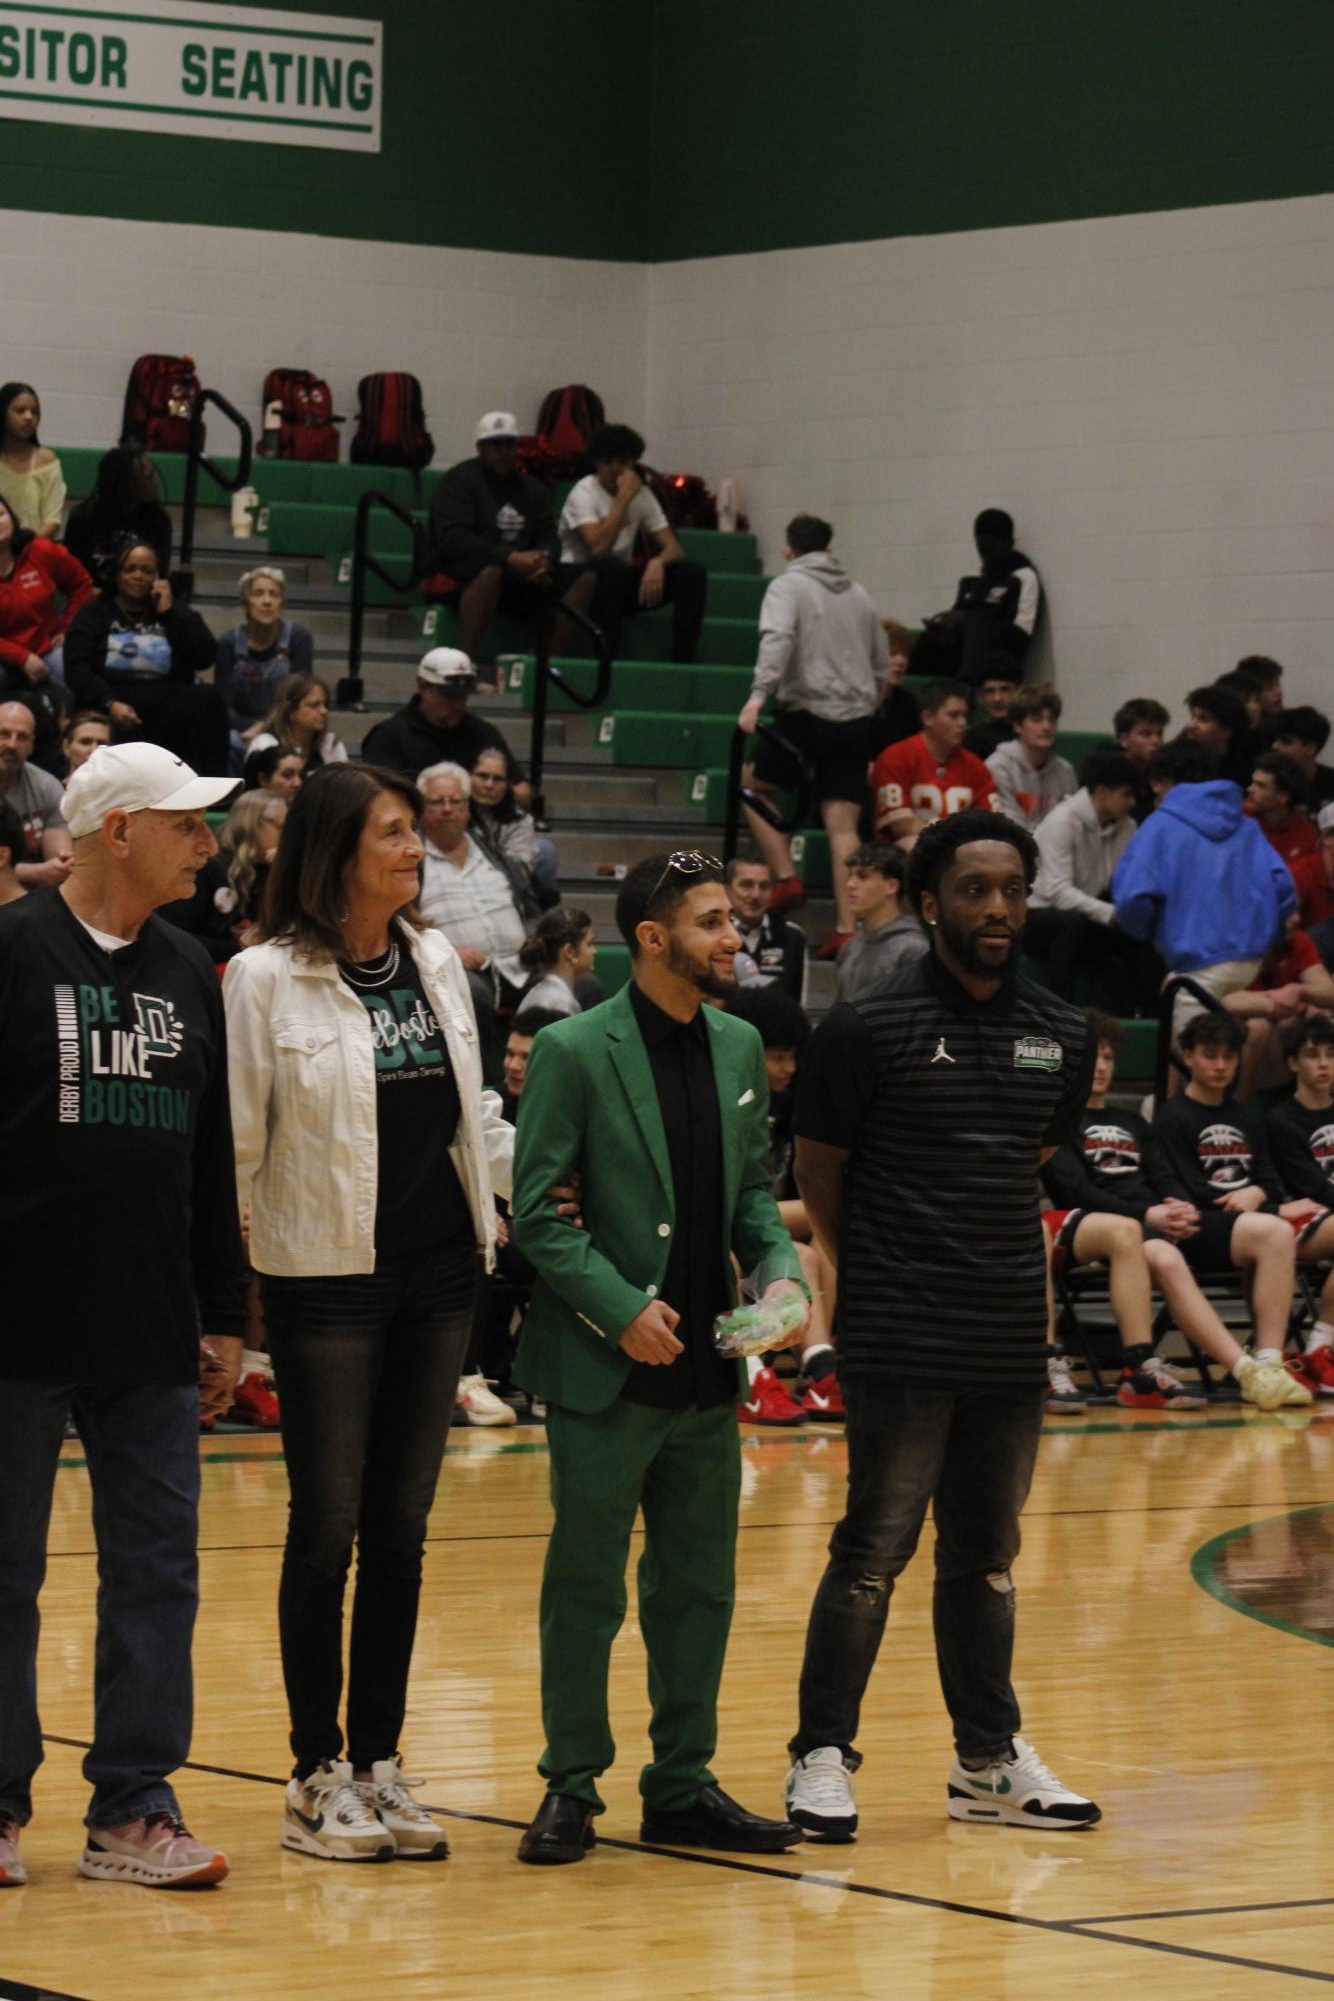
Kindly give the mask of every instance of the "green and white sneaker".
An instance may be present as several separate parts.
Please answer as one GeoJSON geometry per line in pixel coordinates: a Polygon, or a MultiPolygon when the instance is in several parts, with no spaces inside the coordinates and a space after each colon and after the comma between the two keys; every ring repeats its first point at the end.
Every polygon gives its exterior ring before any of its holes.
{"type": "Polygon", "coordinates": [[[961,1820],[1076,1830],[1094,1825],[1102,1816],[1095,1803],[1065,1787],[1043,1763],[1031,1745],[1017,1735],[1013,1740],[1013,1757],[995,1760],[978,1771],[967,1770],[956,1754],[948,1779],[948,1810],[950,1817],[961,1820]]]}

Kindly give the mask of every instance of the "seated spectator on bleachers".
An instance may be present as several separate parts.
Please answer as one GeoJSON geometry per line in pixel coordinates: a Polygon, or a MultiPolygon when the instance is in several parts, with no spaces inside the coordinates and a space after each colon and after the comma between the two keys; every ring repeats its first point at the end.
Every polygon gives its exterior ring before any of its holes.
{"type": "Polygon", "coordinates": [[[25,698],[33,690],[42,691],[50,678],[59,686],[65,685],[64,642],[73,618],[95,595],[92,581],[84,567],[59,544],[25,529],[9,504],[0,498],[0,687],[25,698]]]}
{"type": "Polygon", "coordinates": [[[1320,842],[1316,827],[1306,810],[1307,791],[1304,775],[1296,761],[1280,752],[1270,751],[1257,756],[1245,797],[1246,811],[1255,819],[1266,839],[1291,869],[1299,860],[1314,854],[1320,842]]]}
{"type": "Polygon", "coordinates": [[[1316,1395],[1334,1396],[1334,1228],[1334,1021],[1328,1014],[1308,1014],[1284,1027],[1282,1038],[1285,1060],[1294,1085],[1293,1094],[1272,1108],[1266,1118],[1266,1134],[1285,1198],[1280,1211],[1297,1230],[1297,1258],[1300,1263],[1330,1264],[1321,1293],[1316,1320],[1306,1333],[1305,1353],[1299,1366],[1301,1379],[1316,1395]]]}
{"type": "Polygon", "coordinates": [[[1330,736],[1330,720],[1311,705],[1279,710],[1272,718],[1272,749],[1292,758],[1301,768],[1307,787],[1309,809],[1314,813],[1321,807],[1334,801],[1334,767],[1317,761],[1330,736]]]}
{"type": "Polygon", "coordinates": [[[99,745],[111,742],[111,726],[109,717],[103,712],[96,710],[76,710],[66,723],[62,732],[61,741],[66,764],[65,783],[99,745]]]}
{"type": "Polygon", "coordinates": [[[837,962],[836,998],[840,1001],[858,1000],[883,987],[901,968],[927,955],[929,943],[925,930],[906,898],[907,859],[902,849],[881,841],[860,845],[847,860],[848,898],[858,929],[840,951],[837,962]]]}
{"type": "Polygon", "coordinates": [[[0,386],[0,498],[23,529],[39,538],[53,539],[58,535],[66,498],[66,488],[60,461],[54,452],[40,444],[38,435],[41,413],[38,396],[30,384],[12,381],[0,386]]]}
{"type": "Polygon", "coordinates": [[[531,881],[539,908],[547,909],[559,901],[558,860],[555,844],[548,835],[538,833],[531,813],[527,812],[517,796],[516,783],[519,768],[507,746],[486,746],[471,765],[473,829],[510,863],[524,870],[531,881]]]}
{"type": "Polygon", "coordinates": [[[1239,659],[1233,672],[1245,674],[1251,681],[1259,686],[1261,697],[1261,733],[1266,736],[1272,734],[1273,721],[1284,707],[1283,682],[1283,665],[1269,656],[1251,655],[1239,659]]]}
{"type": "Polygon", "coordinates": [[[421,826],[425,850],[419,906],[423,915],[440,928],[459,954],[476,1001],[492,1011],[497,1004],[513,1005],[528,978],[520,955],[527,931],[511,877],[496,859],[491,858],[469,832],[470,773],[458,764],[442,763],[422,770],[417,781],[425,803],[421,826]]]}
{"type": "Polygon", "coordinates": [[[1037,568],[1030,558],[1014,546],[1014,522],[1006,511],[988,507],[975,518],[973,534],[981,566],[980,574],[961,578],[952,608],[929,618],[912,654],[913,674],[963,679],[972,691],[981,686],[991,669],[1017,668],[1022,679],[1022,663],[1035,630],[1041,606],[1042,588],[1037,568]]]}
{"type": "Polygon", "coordinates": [[[577,981],[594,971],[596,952],[592,919],[584,910],[562,903],[543,914],[519,950],[519,960],[532,984],[525,988],[516,1008],[516,1019],[523,1019],[532,1010],[570,1015],[582,1012],[582,1004],[576,992],[577,981]]]}
{"type": "MultiPolygon", "coordinates": [[[[1116,923],[1131,936],[1152,942],[1170,973],[1186,973],[1217,1000],[1248,985],[1258,973],[1263,955],[1278,938],[1297,901],[1292,876],[1253,821],[1244,816],[1240,788],[1217,776],[1212,752],[1186,736],[1164,746],[1151,761],[1149,773],[1160,803],[1126,847],[1111,884],[1116,923]]],[[[1181,990],[1176,1005],[1177,1028],[1200,1003],[1181,990]]]]}
{"type": "Polygon", "coordinates": [[[841,1421],[846,1414],[835,1370],[836,1360],[830,1331],[836,1285],[834,1273],[813,1240],[813,1229],[795,1182],[793,1116],[797,1071],[812,1030],[800,1005],[776,985],[740,987],[726,1002],[726,1011],[750,1023],[762,1037],[769,1094],[769,1167],[772,1191],[784,1226],[792,1239],[811,1298],[811,1316],[800,1358],[794,1395],[773,1368],[771,1357],[748,1357],[749,1394],[738,1406],[739,1420],[764,1426],[792,1426],[808,1421],[841,1421]]]}
{"type": "Polygon", "coordinates": [[[31,764],[35,730],[31,710],[22,701],[0,701],[0,799],[17,813],[23,832],[23,853],[16,866],[17,877],[26,889],[61,885],[70,872],[73,846],[64,817],[62,784],[48,772],[31,764]]]}
{"type": "Polygon", "coordinates": [[[1288,921],[1283,941],[1264,954],[1258,974],[1247,988],[1226,994],[1223,1005],[1246,1023],[1247,1037],[1236,1084],[1237,1096],[1248,1103],[1258,1092],[1286,1084],[1288,1071],[1282,1044],[1282,1026],[1306,1012],[1328,1013],[1334,1006],[1334,976],[1322,963],[1318,947],[1299,926],[1295,913],[1288,921]]]}
{"type": "Polygon", "coordinates": [[[65,524],[64,546],[98,580],[119,543],[128,535],[153,547],[161,575],[168,575],[171,566],[172,528],[170,517],[160,503],[160,482],[152,460],[137,446],[115,446],[106,452],[99,463],[96,481],[89,495],[73,507],[65,524]]]}
{"type": "Polygon", "coordinates": [[[1132,817],[1141,824],[1154,809],[1155,797],[1148,775],[1149,762],[1163,744],[1170,717],[1167,707],[1153,698],[1134,697],[1121,704],[1113,719],[1114,747],[1130,758],[1137,768],[1136,798],[1132,817]]]}
{"type": "MultiPolygon", "coordinates": [[[[871,600],[830,551],[833,527],[816,517],[802,513],[789,522],[784,546],[785,570],[768,585],[761,605],[759,646],[750,694],[738,720],[742,731],[753,735],[770,698],[777,704],[776,727],[814,772],[814,793],[828,837],[836,908],[836,930],[816,954],[832,958],[853,927],[846,901],[844,861],[857,845],[859,816],[865,801],[872,737],[871,721],[881,697],[889,665],[886,636],[871,600]]],[[[750,832],[774,875],[773,907],[777,912],[805,901],[805,888],[794,869],[789,839],[747,807],[750,832]]],[[[745,781],[769,800],[799,781],[799,768],[781,747],[761,736],[745,781]]]]}
{"type": "Polygon", "coordinates": [[[655,494],[643,482],[637,467],[645,449],[643,437],[626,425],[599,426],[588,443],[594,471],[576,483],[567,497],[559,521],[562,559],[572,568],[591,561],[598,577],[590,614],[602,629],[613,657],[617,653],[623,620],[666,602],[673,606],[671,660],[684,664],[696,660],[709,582],[704,566],[687,557],[655,494]],[[636,560],[641,539],[653,551],[642,564],[636,560]]]}
{"type": "Polygon", "coordinates": [[[1113,983],[1123,1013],[1150,1013],[1163,976],[1163,964],[1152,946],[1125,933],[1117,924],[1109,890],[1117,864],[1136,831],[1133,815],[1138,769],[1130,758],[1115,749],[1093,749],[1084,760],[1081,789],[1053,809],[1036,832],[1040,866],[1030,898],[1023,940],[1024,953],[1045,967],[1045,984],[1064,999],[1075,1000],[1078,976],[1085,971],[1100,983],[1113,983]]]}
{"type": "Polygon", "coordinates": [[[724,865],[724,880],[736,930],[742,941],[741,953],[753,964],[754,974],[738,969],[736,977],[776,983],[799,1003],[804,1000],[807,970],[807,938],[802,928],[773,911],[773,879],[768,864],[761,858],[735,856],[724,865]]]}
{"type": "Polygon", "coordinates": [[[471,659],[459,648],[435,647],[426,653],[417,667],[416,692],[407,705],[371,728],[363,742],[361,758],[416,778],[429,765],[445,762],[460,765],[469,772],[484,747],[509,751],[502,734],[493,724],[468,712],[468,699],[478,683],[471,659]]]}
{"type": "Polygon", "coordinates": [[[1312,936],[1326,965],[1334,968],[1334,801],[1321,808],[1317,816],[1318,847],[1316,852],[1295,865],[1292,872],[1299,896],[1299,916],[1301,927],[1312,936]]]}
{"type": "Polygon", "coordinates": [[[1183,734],[1212,753],[1216,761],[1219,777],[1237,784],[1245,791],[1260,745],[1258,735],[1251,727],[1243,699],[1234,689],[1223,687],[1216,682],[1193,689],[1187,696],[1188,718],[1183,734]]]}
{"type": "Polygon", "coordinates": [[[971,689],[959,680],[941,680],[930,683],[920,694],[922,731],[882,752],[872,767],[869,778],[876,838],[910,848],[923,827],[968,807],[995,807],[995,784],[987,764],[962,747],[971,704],[971,689]]]}
{"type": "MultiPolygon", "coordinates": [[[[485,414],[476,427],[476,455],[455,465],[440,478],[431,499],[428,531],[433,560],[452,586],[445,599],[458,611],[458,647],[472,662],[494,657],[484,638],[498,610],[506,608],[532,623],[546,617],[561,602],[588,614],[598,577],[589,564],[562,564],[550,489],[517,466],[518,422],[508,411],[485,414]]],[[[573,628],[557,614],[550,647],[554,654],[569,652],[573,628]]]]}
{"type": "Polygon", "coordinates": [[[920,716],[916,696],[902,683],[908,670],[912,642],[910,632],[898,620],[887,619],[882,622],[888,644],[889,660],[888,674],[884,694],[871,720],[870,760],[874,760],[883,749],[916,733],[920,727],[920,716]]]}
{"type": "Polygon", "coordinates": [[[250,751],[245,761],[242,778],[243,791],[247,793],[256,790],[275,795],[289,802],[301,788],[304,774],[304,761],[300,753],[272,741],[250,751]]]}
{"type": "Polygon", "coordinates": [[[1264,689],[1261,680],[1245,666],[1239,666],[1218,677],[1214,685],[1236,694],[1245,708],[1248,728],[1252,733],[1252,740],[1257,748],[1262,747],[1265,736],[1263,725],[1265,714],[1264,689]]]}
{"type": "Polygon", "coordinates": [[[1007,711],[1015,736],[995,750],[985,761],[996,785],[996,808],[1034,834],[1052,809],[1075,792],[1079,783],[1072,765],[1053,749],[1063,702],[1054,687],[1044,686],[1018,688],[1007,711]]]}
{"type": "Polygon", "coordinates": [[[280,568],[264,564],[242,574],[238,588],[244,615],[240,622],[218,636],[214,682],[227,704],[236,750],[243,754],[271,724],[267,721],[282,683],[290,676],[312,677],[314,665],[314,642],[310,628],[285,616],[285,574],[280,568]]]}
{"type": "MultiPolygon", "coordinates": [[[[1150,1282],[1161,1292],[1181,1333],[1238,1381],[1243,1399],[1266,1409],[1307,1402],[1277,1358],[1259,1359],[1244,1353],[1199,1287],[1190,1266],[1211,1270],[1221,1218],[1209,1208],[1203,1236],[1201,1211],[1194,1201],[1168,1192],[1153,1129],[1138,1112],[1107,1102],[1124,1033],[1116,1018],[1086,1010],[1098,1043],[1093,1083],[1077,1139],[1058,1148],[1042,1167],[1042,1183],[1055,1209],[1044,1214],[1057,1272],[1066,1264],[1106,1263],[1123,1354],[1117,1401],[1132,1407],[1188,1407],[1198,1401],[1154,1355],[1150,1282]]],[[[1237,1250],[1254,1252],[1246,1233],[1236,1243],[1237,1250]]],[[[1272,1338],[1272,1316],[1264,1324],[1272,1338]]]]}
{"type": "Polygon", "coordinates": [[[275,744],[301,758],[303,778],[326,764],[347,761],[347,747],[328,726],[330,692],[327,683],[308,673],[290,673],[279,684],[261,730],[251,739],[252,751],[275,744]]]}
{"type": "Polygon", "coordinates": [[[66,634],[66,677],[73,698],[79,706],[100,708],[111,717],[115,741],[148,741],[166,748],[202,775],[226,776],[230,767],[227,707],[216,689],[195,679],[212,665],[215,649],[214,636],[197,612],[174,602],[170,583],[160,575],[152,546],[131,540],[119,546],[101,590],[78,610],[66,634]]]}
{"type": "Polygon", "coordinates": [[[503,1058],[503,1087],[500,1094],[502,1115],[510,1124],[516,1123],[519,1103],[526,1078],[526,1071],[533,1040],[541,1028],[566,1018],[566,1011],[531,1008],[526,1011],[522,1023],[516,1017],[509,1027],[503,1058]]]}
{"type": "Polygon", "coordinates": [[[964,736],[964,747],[985,762],[1001,745],[1011,743],[1015,737],[1015,730],[1010,717],[1010,706],[1022,681],[1016,669],[1007,667],[990,669],[977,692],[977,698],[987,713],[987,720],[971,727],[964,736]]]}
{"type": "Polygon", "coordinates": [[[161,907],[159,915],[200,939],[216,965],[223,963],[251,942],[262,899],[287,813],[287,800],[281,796],[259,789],[241,793],[232,805],[218,837],[219,850],[199,871],[193,896],[161,907]]]}
{"type": "Polygon", "coordinates": [[[0,798],[0,906],[17,900],[27,894],[26,886],[20,879],[17,871],[25,856],[26,850],[23,825],[16,810],[6,799],[0,798]]]}

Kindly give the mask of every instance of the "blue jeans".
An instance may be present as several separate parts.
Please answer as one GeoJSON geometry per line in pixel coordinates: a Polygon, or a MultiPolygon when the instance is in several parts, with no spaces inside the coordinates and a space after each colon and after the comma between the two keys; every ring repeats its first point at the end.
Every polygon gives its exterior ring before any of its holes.
{"type": "Polygon", "coordinates": [[[862,1700],[880,1646],[895,1581],[914,1553],[929,1503],[933,1508],[936,1532],[933,1620],[939,1678],[961,1757],[1010,1756],[1010,1740],[1021,1723],[1011,1676],[1016,1599],[1009,1569],[1020,1551],[1020,1513],[1029,1490],[1042,1420],[1040,1392],[938,1391],[896,1382],[845,1382],[849,1463],[847,1510],[830,1539],[828,1564],[812,1607],[800,1684],[799,1730],[789,1748],[798,1757],[819,1746],[838,1745],[855,1765],[861,1761],[853,1749],[862,1700]]]}
{"type": "Polygon", "coordinates": [[[333,1277],[260,1277],[268,1340],[277,1386],[291,1499],[279,1594],[279,1628],[296,1775],[307,1776],[321,1760],[340,1758],[344,1595],[354,1544],[358,1558],[349,1649],[347,1743],[353,1765],[361,1771],[398,1751],[417,1617],[425,1536],[473,1317],[478,1258],[471,1246],[377,1258],[376,1273],[333,1277]]]}
{"type": "Polygon", "coordinates": [[[191,1644],[198,1601],[199,1402],[196,1386],[99,1387],[2,1379],[0,1394],[0,1817],[31,1818],[31,1782],[43,1756],[37,1701],[38,1597],[45,1575],[47,1534],[66,1418],[74,1415],[90,1472],[99,1576],[94,1681],[94,1739],[82,1768],[93,1789],[87,1825],[108,1827],[178,1807],[168,1777],[188,1756],[192,1726],[191,1644]]]}

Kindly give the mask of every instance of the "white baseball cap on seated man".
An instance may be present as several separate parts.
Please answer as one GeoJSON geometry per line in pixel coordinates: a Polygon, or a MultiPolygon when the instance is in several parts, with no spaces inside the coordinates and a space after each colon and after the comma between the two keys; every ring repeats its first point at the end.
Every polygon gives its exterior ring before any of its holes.
{"type": "Polygon", "coordinates": [[[516,442],[521,434],[520,427],[516,418],[512,413],[504,411],[493,411],[485,414],[479,419],[475,433],[475,443],[489,441],[516,442]]]}
{"type": "Polygon", "coordinates": [[[472,691],[477,685],[476,671],[468,655],[460,649],[444,646],[431,649],[424,655],[417,669],[417,678],[428,685],[458,692],[472,691]]]}
{"type": "Polygon", "coordinates": [[[181,812],[212,808],[231,798],[242,782],[232,777],[202,777],[167,749],[146,742],[117,745],[100,744],[70,778],[64,794],[64,815],[70,838],[76,840],[99,830],[107,814],[115,810],[181,812]]]}

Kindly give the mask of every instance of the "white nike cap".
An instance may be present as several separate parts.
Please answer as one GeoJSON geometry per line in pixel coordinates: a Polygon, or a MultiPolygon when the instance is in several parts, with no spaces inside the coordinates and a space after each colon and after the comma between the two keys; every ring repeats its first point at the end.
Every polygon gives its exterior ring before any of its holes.
{"type": "Polygon", "coordinates": [[[512,413],[505,411],[492,411],[483,415],[478,421],[475,432],[475,442],[480,443],[488,440],[510,442],[517,441],[521,434],[517,419],[512,413]]]}
{"type": "Polygon", "coordinates": [[[132,813],[145,810],[176,812],[207,809],[221,804],[237,791],[241,781],[230,777],[201,777],[189,766],[163,747],[147,743],[98,746],[70,779],[64,795],[64,815],[70,836],[75,840],[99,830],[107,814],[117,809],[132,813]]]}

